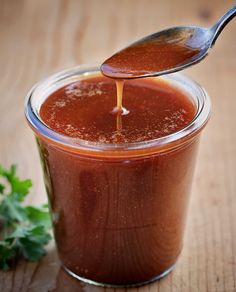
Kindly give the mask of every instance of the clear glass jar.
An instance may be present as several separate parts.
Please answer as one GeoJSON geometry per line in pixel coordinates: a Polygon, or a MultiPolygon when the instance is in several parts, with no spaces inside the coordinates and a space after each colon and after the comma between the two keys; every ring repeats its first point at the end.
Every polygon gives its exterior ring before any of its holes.
{"type": "Polygon", "coordinates": [[[44,179],[50,206],[56,243],[60,259],[64,268],[73,276],[83,281],[97,285],[118,286],[132,286],[150,282],[164,276],[172,270],[181,251],[190,191],[194,169],[197,148],[200,134],[209,119],[211,107],[209,96],[199,85],[190,79],[180,74],[175,74],[162,77],[172,86],[180,88],[193,102],[196,107],[196,114],[193,120],[183,129],[173,134],[160,138],[144,142],[120,144],[107,144],[91,142],[62,135],[49,128],[40,118],[39,113],[40,107],[46,98],[56,90],[79,79],[100,73],[98,67],[80,66],[54,75],[36,84],[28,94],[25,107],[25,111],[28,122],[35,134],[38,146],[44,174],[44,179]]]}

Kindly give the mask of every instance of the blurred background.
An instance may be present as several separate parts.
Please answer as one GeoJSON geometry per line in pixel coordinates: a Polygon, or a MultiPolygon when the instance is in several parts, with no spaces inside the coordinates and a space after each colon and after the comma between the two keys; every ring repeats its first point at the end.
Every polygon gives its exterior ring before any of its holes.
{"type": "MultiPolygon", "coordinates": [[[[236,4],[236,1],[218,0],[73,0],[0,0],[0,152],[0,163],[6,166],[17,162],[20,175],[26,178],[31,177],[35,183],[29,200],[33,203],[45,202],[46,198],[37,151],[33,136],[24,119],[24,100],[27,92],[34,83],[60,70],[82,64],[100,63],[116,51],[126,45],[141,37],[168,27],[178,25],[191,25],[210,26],[231,7],[236,4]]],[[[225,29],[217,41],[209,56],[201,63],[184,72],[202,85],[210,94],[213,104],[213,113],[212,118],[202,138],[194,186],[192,193],[192,200],[184,251],[175,272],[161,282],[153,285],[150,292],[160,288],[164,291],[171,291],[169,287],[173,287],[173,291],[236,291],[236,134],[235,130],[236,124],[236,18],[225,29]]],[[[31,287],[31,291],[46,291],[55,279],[58,269],[56,255],[51,258],[45,258],[39,265],[23,263],[18,267],[18,278],[14,278],[13,274],[1,275],[3,283],[21,280],[23,287],[31,287]],[[53,261],[55,265],[45,270],[45,266],[53,261]]]]}

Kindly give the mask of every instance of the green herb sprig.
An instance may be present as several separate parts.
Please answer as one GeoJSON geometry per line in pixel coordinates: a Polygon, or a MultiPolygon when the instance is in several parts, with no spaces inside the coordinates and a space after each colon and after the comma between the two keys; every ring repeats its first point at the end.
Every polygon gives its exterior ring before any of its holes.
{"type": "Polygon", "coordinates": [[[38,261],[46,252],[44,246],[50,241],[51,237],[49,230],[51,226],[51,222],[48,210],[48,206],[44,205],[39,207],[33,206],[24,206],[22,204],[29,192],[33,182],[30,179],[22,180],[16,175],[16,165],[12,165],[9,170],[5,169],[0,165],[0,269],[6,271],[10,269],[12,263],[14,263],[17,259],[22,258],[31,261],[38,261]]]}

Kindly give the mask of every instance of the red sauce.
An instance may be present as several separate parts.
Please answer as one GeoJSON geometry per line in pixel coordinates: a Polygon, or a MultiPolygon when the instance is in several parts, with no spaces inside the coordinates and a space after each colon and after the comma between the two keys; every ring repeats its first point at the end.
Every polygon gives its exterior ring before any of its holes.
{"type": "MultiPolygon", "coordinates": [[[[116,104],[116,86],[114,80],[104,77],[99,76],[81,80],[70,84],[58,90],[46,99],[40,110],[40,115],[43,121],[52,129],[62,134],[82,139],[88,141],[106,143],[127,143],[145,141],[162,137],[173,133],[185,127],[192,119],[195,113],[195,107],[189,98],[183,93],[162,80],[148,79],[127,81],[124,86],[123,113],[117,111],[116,104]]],[[[121,101],[117,106],[122,107],[121,101]]]]}
{"type": "MultiPolygon", "coordinates": [[[[64,266],[77,275],[94,281],[116,285],[125,285],[149,281],[174,265],[181,251],[185,220],[196,152],[197,140],[191,140],[174,148],[150,155],[135,158],[131,155],[123,158],[105,157],[102,151],[95,158],[92,152],[85,156],[79,152],[73,152],[66,146],[62,149],[50,143],[43,138],[37,138],[44,172],[45,182],[51,207],[56,241],[60,258],[64,266]]],[[[97,76],[72,83],[52,93],[41,106],[40,115],[45,124],[57,132],[68,136],[101,143],[123,143],[145,141],[169,135],[185,127],[194,117],[196,110],[194,105],[185,94],[168,83],[161,80],[133,80],[125,83],[123,105],[127,111],[123,111],[124,115],[118,114],[114,108],[116,104],[116,89],[114,81],[105,77],[97,76]]]]}
{"type": "Polygon", "coordinates": [[[151,40],[146,42],[138,42],[122,50],[111,57],[104,62],[101,67],[101,70],[103,74],[109,77],[116,78],[120,78],[124,79],[137,77],[141,75],[150,74],[154,74],[177,67],[191,61],[193,57],[199,54],[200,49],[193,47],[184,45],[181,43],[171,43],[173,42],[159,43],[151,40]]]}

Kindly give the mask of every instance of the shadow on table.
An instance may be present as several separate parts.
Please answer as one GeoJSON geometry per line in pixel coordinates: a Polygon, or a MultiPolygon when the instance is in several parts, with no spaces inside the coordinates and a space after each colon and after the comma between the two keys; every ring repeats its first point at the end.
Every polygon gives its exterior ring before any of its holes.
{"type": "MultiPolygon", "coordinates": [[[[97,287],[92,285],[86,284],[74,278],[70,275],[62,268],[61,267],[58,273],[55,285],[55,287],[48,291],[51,292],[104,292],[104,291],[108,292],[112,292],[119,291],[119,292],[124,291],[137,291],[137,288],[121,289],[120,287],[119,289],[109,288],[97,287]]],[[[147,291],[147,287],[154,285],[154,282],[153,284],[147,285],[144,286],[144,290],[147,291]]],[[[143,291],[141,290],[143,289],[139,288],[139,292],[143,291]]]]}
{"type": "Polygon", "coordinates": [[[86,284],[74,278],[70,275],[62,268],[60,268],[60,269],[57,276],[55,286],[53,289],[49,290],[51,292],[78,292],[82,291],[89,292],[101,292],[105,291],[105,289],[100,287],[93,286],[88,284],[86,284]]]}
{"type": "MultiPolygon", "coordinates": [[[[109,292],[136,291],[138,290],[134,288],[124,289],[106,288],[90,285],[76,279],[67,273],[60,265],[57,253],[54,245],[52,244],[49,249],[47,256],[42,259],[38,264],[32,263],[28,264],[29,276],[31,279],[29,284],[27,287],[27,292],[89,292],[109,292]]],[[[154,283],[152,284],[143,286],[143,289],[139,288],[138,292],[147,291],[153,285],[157,285],[154,283]]],[[[13,290],[15,292],[19,290],[13,290]]]]}
{"type": "MultiPolygon", "coordinates": [[[[33,271],[33,275],[31,274],[31,282],[28,287],[28,292],[90,292],[112,292],[133,291],[137,291],[137,288],[116,289],[112,288],[106,288],[90,285],[76,279],[67,273],[60,265],[57,252],[53,243],[49,248],[47,256],[42,259],[38,267],[34,267],[33,271]]],[[[155,282],[148,285],[143,286],[143,289],[139,288],[138,292],[147,291],[152,288],[150,287],[157,284],[155,282]]],[[[29,264],[34,266],[36,264],[29,264]]]]}

